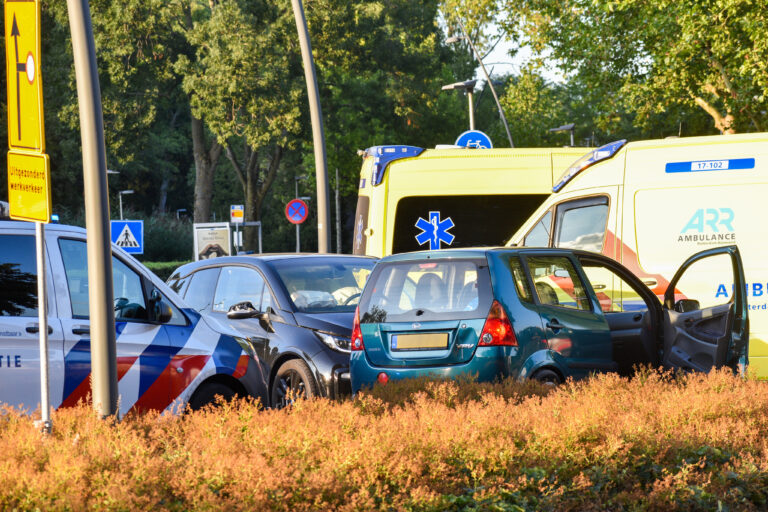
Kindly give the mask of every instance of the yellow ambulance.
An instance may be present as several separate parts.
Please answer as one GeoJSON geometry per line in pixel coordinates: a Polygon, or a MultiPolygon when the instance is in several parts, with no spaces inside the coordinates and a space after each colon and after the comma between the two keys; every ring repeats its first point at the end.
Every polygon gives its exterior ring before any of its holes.
{"type": "Polygon", "coordinates": [[[503,245],[527,217],[550,195],[554,181],[569,163],[588,152],[589,148],[530,148],[498,149],[450,148],[426,149],[410,146],[376,146],[366,150],[361,171],[353,241],[353,253],[381,257],[392,254],[424,249],[497,245],[503,245]]]}
{"type": "MultiPolygon", "coordinates": [[[[768,153],[768,133],[680,138],[634,142],[618,141],[594,150],[571,165],[553,187],[553,193],[508,241],[509,245],[543,246],[577,248],[603,253],[628,267],[659,295],[663,294],[675,271],[687,257],[704,249],[737,244],[741,254],[747,282],[750,336],[748,350],[750,367],[759,377],[768,378],[768,153]]],[[[720,304],[726,310],[733,293],[733,270],[730,260],[714,257],[701,260],[676,287],[675,294],[685,308],[704,308],[720,304]]],[[[629,311],[638,306],[637,296],[614,275],[592,274],[587,273],[605,311],[629,311]]],[[[704,319],[688,327],[711,333],[711,343],[717,343],[717,319],[704,319]]],[[[690,361],[691,368],[706,367],[707,361],[690,361]]]]}

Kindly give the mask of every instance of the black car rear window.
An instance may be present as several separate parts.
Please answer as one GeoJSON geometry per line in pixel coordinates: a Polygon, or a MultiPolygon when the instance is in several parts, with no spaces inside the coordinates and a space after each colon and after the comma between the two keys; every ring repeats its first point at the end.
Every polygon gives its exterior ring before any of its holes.
{"type": "Polygon", "coordinates": [[[492,293],[487,262],[483,259],[430,259],[432,260],[403,261],[379,264],[371,277],[360,305],[360,319],[361,323],[405,322],[470,319],[486,315],[492,302],[492,293]]]}

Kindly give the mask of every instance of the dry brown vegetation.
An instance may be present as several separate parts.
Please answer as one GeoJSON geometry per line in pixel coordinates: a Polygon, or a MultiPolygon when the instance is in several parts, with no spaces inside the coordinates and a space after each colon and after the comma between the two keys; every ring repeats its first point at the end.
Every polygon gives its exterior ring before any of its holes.
{"type": "Polygon", "coordinates": [[[535,384],[414,381],[389,384],[342,403],[319,400],[299,403],[288,411],[261,410],[257,403],[241,402],[178,417],[153,415],[129,417],[119,422],[100,421],[87,406],[55,412],[53,434],[45,437],[37,431],[31,418],[8,409],[0,413],[0,509],[99,510],[599,510],[764,510],[768,505],[768,384],[736,378],[726,372],[675,377],[646,370],[630,381],[613,375],[597,376],[583,383],[563,385],[551,392],[535,384]]]}

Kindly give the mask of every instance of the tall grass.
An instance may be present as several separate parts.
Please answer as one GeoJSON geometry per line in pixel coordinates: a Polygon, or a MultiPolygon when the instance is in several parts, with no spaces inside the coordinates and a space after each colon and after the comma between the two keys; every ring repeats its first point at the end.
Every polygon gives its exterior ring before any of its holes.
{"type": "Polygon", "coordinates": [[[256,403],[244,401],[177,417],[152,415],[126,417],[120,422],[100,421],[86,406],[54,413],[55,433],[45,438],[35,428],[31,418],[6,409],[0,416],[0,509],[80,510],[84,509],[131,510],[694,510],[699,509],[764,510],[768,505],[768,387],[762,382],[741,380],[725,372],[697,375],[674,376],[647,371],[630,381],[613,375],[597,376],[583,383],[563,385],[552,391],[531,383],[413,382],[392,383],[341,403],[318,400],[299,403],[287,411],[262,410],[256,403]]]}

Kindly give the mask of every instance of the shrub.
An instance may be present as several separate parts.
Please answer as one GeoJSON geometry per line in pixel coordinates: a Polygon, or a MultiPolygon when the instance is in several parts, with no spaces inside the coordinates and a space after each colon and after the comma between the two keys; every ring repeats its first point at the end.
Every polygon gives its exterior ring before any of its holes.
{"type": "Polygon", "coordinates": [[[142,263],[160,278],[165,282],[170,276],[175,269],[184,264],[190,261],[171,261],[153,262],[150,261],[142,263]]]}
{"type": "Polygon", "coordinates": [[[537,386],[506,381],[492,384],[427,381],[376,388],[344,403],[319,400],[300,402],[286,410],[263,410],[253,401],[241,401],[176,417],[154,414],[127,417],[119,422],[102,421],[86,406],[54,413],[54,433],[46,438],[37,431],[31,418],[5,408],[0,417],[0,509],[80,510],[85,509],[148,510],[586,510],[764,510],[768,504],[768,388],[764,382],[741,380],[726,372],[679,376],[647,371],[633,381],[613,375],[599,375],[581,383],[568,383],[550,391],[537,386]]]}

